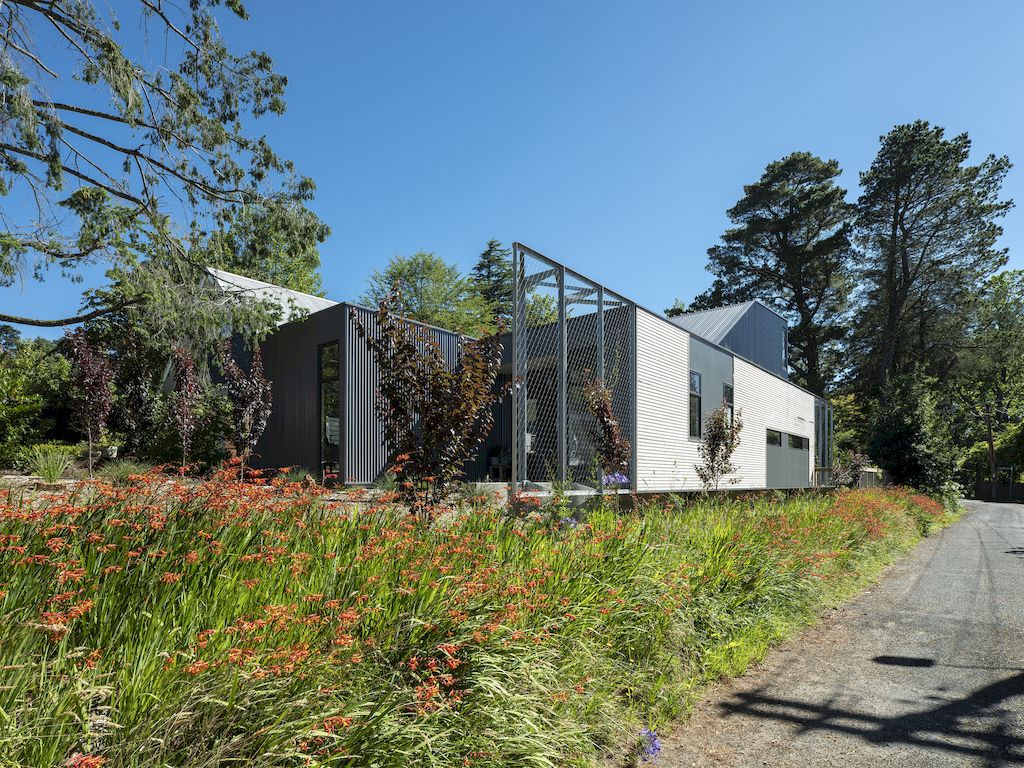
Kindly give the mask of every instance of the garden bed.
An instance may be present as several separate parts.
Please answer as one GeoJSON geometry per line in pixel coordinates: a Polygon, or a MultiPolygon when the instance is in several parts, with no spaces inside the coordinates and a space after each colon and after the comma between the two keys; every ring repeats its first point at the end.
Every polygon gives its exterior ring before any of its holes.
{"type": "Polygon", "coordinates": [[[345,506],[302,484],[246,485],[225,474],[198,485],[146,474],[120,487],[97,482],[40,497],[15,493],[0,497],[0,699],[0,766],[303,765],[437,766],[582,765],[653,742],[647,729],[683,713],[706,681],[738,672],[782,637],[840,599],[950,515],[937,502],[901,489],[874,489],[780,499],[772,495],[645,504],[633,513],[596,509],[580,524],[565,508],[541,506],[521,520],[488,505],[470,507],[430,528],[394,511],[385,497],[345,506]]]}

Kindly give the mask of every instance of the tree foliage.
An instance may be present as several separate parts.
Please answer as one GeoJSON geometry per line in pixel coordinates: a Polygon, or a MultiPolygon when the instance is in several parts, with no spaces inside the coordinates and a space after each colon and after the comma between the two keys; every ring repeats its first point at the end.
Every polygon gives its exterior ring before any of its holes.
{"type": "Polygon", "coordinates": [[[231,342],[225,339],[220,348],[220,362],[227,386],[227,396],[231,406],[232,441],[235,453],[241,462],[241,471],[244,476],[244,469],[266,427],[272,408],[272,384],[264,375],[261,350],[258,346],[252,348],[248,373],[243,371],[234,358],[231,342]]]}
{"type": "Polygon", "coordinates": [[[971,142],[966,133],[947,139],[942,128],[921,120],[897,126],[882,138],[879,151],[869,170],[861,174],[862,192],[857,204],[857,238],[863,254],[852,348],[855,375],[861,391],[874,396],[890,377],[922,367],[927,374],[944,383],[953,369],[975,297],[980,294],[986,280],[1005,264],[1006,252],[995,245],[1002,230],[997,221],[1012,207],[1012,201],[1000,199],[1002,183],[1011,166],[1008,158],[990,155],[977,165],[968,165],[971,142]]]}
{"type": "Polygon", "coordinates": [[[369,287],[359,301],[372,307],[388,302],[394,312],[419,322],[472,336],[478,336],[493,326],[488,303],[474,288],[472,281],[463,276],[455,265],[447,263],[434,253],[418,252],[408,257],[394,256],[383,271],[375,270],[369,281],[369,287]]]}
{"type": "Polygon", "coordinates": [[[330,229],[316,215],[294,200],[271,200],[247,207],[230,226],[207,233],[193,233],[191,255],[194,261],[294,290],[315,295],[323,295],[320,274],[319,246],[330,235],[330,229]]]}
{"type": "Polygon", "coordinates": [[[510,249],[504,247],[500,241],[491,238],[472,269],[472,280],[476,290],[487,304],[491,317],[506,323],[510,322],[513,308],[513,291],[514,273],[510,249]]]}
{"type": "MultiPolygon", "coordinates": [[[[705,491],[718,490],[723,479],[737,471],[737,467],[732,462],[732,457],[740,442],[740,435],[743,424],[738,411],[734,414],[728,404],[724,402],[706,417],[698,453],[701,461],[695,467],[696,473],[705,491]]],[[[732,478],[729,482],[738,482],[739,478],[732,478]]]]}
{"type": "Polygon", "coordinates": [[[963,351],[957,357],[955,373],[948,387],[955,397],[964,415],[961,425],[969,440],[974,437],[984,442],[986,447],[988,477],[993,480],[997,473],[997,443],[1004,432],[1024,420],[1024,271],[1008,271],[996,275],[988,281],[976,304],[968,328],[963,351]]]}
{"type": "Polygon", "coordinates": [[[956,450],[948,430],[948,420],[940,411],[937,404],[935,381],[919,371],[913,371],[889,377],[874,408],[868,450],[869,455],[894,483],[936,493],[945,492],[954,478],[956,467],[956,450]]]}
{"type": "Polygon", "coordinates": [[[89,472],[93,470],[93,446],[103,435],[112,406],[113,367],[103,353],[93,348],[82,329],[67,332],[65,339],[71,363],[71,375],[73,412],[75,425],[87,439],[89,472]]]}
{"type": "Polygon", "coordinates": [[[43,439],[54,424],[54,413],[64,405],[70,374],[70,363],[56,348],[54,342],[43,339],[24,340],[16,332],[5,334],[0,349],[0,466],[9,467],[16,461],[23,449],[43,439]]]}
{"type": "Polygon", "coordinates": [[[611,391],[602,379],[593,377],[588,375],[583,388],[583,398],[588,410],[597,420],[599,435],[597,452],[603,474],[605,485],[624,485],[629,482],[630,464],[632,450],[629,440],[623,436],[620,424],[613,411],[611,391]]]}
{"type": "Polygon", "coordinates": [[[688,312],[686,303],[681,298],[676,298],[671,306],[664,310],[664,314],[669,318],[682,316],[688,312]]]}
{"type": "Polygon", "coordinates": [[[247,133],[248,122],[267,114],[283,114],[285,80],[264,52],[232,53],[220,33],[219,16],[248,17],[240,0],[197,0],[184,4],[137,0],[120,6],[121,19],[107,5],[87,0],[12,0],[5,4],[0,26],[4,49],[0,70],[0,122],[9,127],[0,138],[0,193],[11,201],[0,210],[0,281],[8,284],[24,274],[43,279],[53,271],[73,280],[90,264],[106,265],[110,284],[85,292],[80,315],[53,319],[0,315],[0,320],[33,325],[66,325],[119,310],[145,308],[137,318],[160,328],[188,309],[190,325],[257,327],[256,317],[235,318],[232,312],[241,310],[208,285],[201,260],[183,244],[182,234],[210,229],[230,240],[211,249],[217,259],[230,250],[234,260],[247,265],[261,258],[298,258],[308,265],[314,258],[308,245],[324,232],[304,205],[312,196],[315,186],[275,153],[264,137],[247,133]]]}
{"type": "Polygon", "coordinates": [[[835,183],[842,170],[834,159],[827,161],[805,152],[796,152],[768,165],[759,180],[744,187],[744,195],[727,213],[734,226],[722,234],[722,243],[708,249],[709,269],[716,278],[711,288],[694,301],[692,309],[703,309],[757,299],[777,310],[790,321],[790,360],[795,380],[817,394],[823,394],[835,374],[827,365],[829,353],[844,336],[842,319],[850,289],[849,271],[852,249],[850,240],[852,208],[845,200],[846,191],[835,183]]]}
{"type": "Polygon", "coordinates": [[[431,330],[397,317],[394,307],[404,306],[400,295],[395,294],[380,301],[374,329],[367,329],[353,310],[351,317],[380,370],[377,406],[392,464],[391,471],[397,476],[402,495],[421,517],[428,518],[451,491],[454,483],[463,475],[467,463],[493,427],[493,407],[507,394],[508,388],[496,385],[503,347],[498,333],[473,340],[463,339],[457,364],[452,365],[443,355],[436,337],[431,330]]]}
{"type": "Polygon", "coordinates": [[[175,347],[173,354],[174,391],[170,406],[175,428],[180,442],[182,467],[188,466],[192,444],[195,434],[202,426],[204,418],[203,405],[205,397],[192,355],[182,347],[175,347]]]}

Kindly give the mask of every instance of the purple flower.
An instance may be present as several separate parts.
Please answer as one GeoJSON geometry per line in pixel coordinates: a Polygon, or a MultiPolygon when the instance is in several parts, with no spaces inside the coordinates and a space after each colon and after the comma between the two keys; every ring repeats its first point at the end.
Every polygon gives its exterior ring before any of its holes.
{"type": "Polygon", "coordinates": [[[624,486],[629,484],[629,477],[621,471],[617,472],[609,473],[603,476],[603,484],[606,486],[624,486]]]}
{"type": "Polygon", "coordinates": [[[561,525],[569,528],[573,529],[578,526],[578,521],[572,517],[564,517],[559,520],[561,525]]]}
{"type": "Polygon", "coordinates": [[[647,762],[658,755],[661,750],[661,744],[656,731],[644,727],[640,734],[640,742],[638,746],[639,754],[643,762],[647,762]]]}

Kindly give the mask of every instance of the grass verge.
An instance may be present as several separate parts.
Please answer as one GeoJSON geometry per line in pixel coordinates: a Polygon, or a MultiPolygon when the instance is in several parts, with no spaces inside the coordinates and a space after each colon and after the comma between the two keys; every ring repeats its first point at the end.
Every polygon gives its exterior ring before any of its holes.
{"type": "Polygon", "coordinates": [[[196,486],[150,474],[120,478],[123,486],[91,481],[72,492],[0,500],[0,766],[428,766],[590,766],[602,753],[636,743],[641,730],[680,714],[707,681],[740,671],[781,637],[812,619],[822,606],[840,600],[928,531],[953,519],[936,501],[898,488],[777,499],[771,496],[689,503],[668,500],[626,515],[597,509],[581,524],[550,508],[519,521],[481,504],[427,529],[383,503],[353,508],[326,503],[310,488],[281,479],[273,489],[240,484],[226,474],[196,486]]]}

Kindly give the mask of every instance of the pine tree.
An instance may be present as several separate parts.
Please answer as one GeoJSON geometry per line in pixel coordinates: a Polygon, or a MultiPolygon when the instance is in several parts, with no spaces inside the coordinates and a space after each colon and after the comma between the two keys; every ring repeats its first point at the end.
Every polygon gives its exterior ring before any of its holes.
{"type": "Polygon", "coordinates": [[[488,304],[492,316],[497,320],[509,321],[511,317],[513,297],[513,281],[514,275],[510,249],[504,248],[500,240],[490,239],[472,271],[472,279],[476,289],[488,304]]]}
{"type": "Polygon", "coordinates": [[[946,140],[943,128],[921,121],[897,126],[881,139],[881,147],[869,170],[861,174],[862,193],[857,204],[857,236],[864,253],[860,298],[852,347],[857,384],[870,397],[878,393],[890,377],[920,367],[943,383],[952,371],[974,297],[981,293],[985,281],[1006,263],[1006,251],[995,247],[1002,228],[995,222],[1012,207],[1012,201],[999,199],[1002,183],[1011,165],[1008,158],[991,155],[977,165],[966,165],[972,144],[966,133],[946,140]]]}
{"type": "Polygon", "coordinates": [[[712,287],[693,302],[693,310],[757,299],[779,311],[790,323],[790,360],[795,381],[822,395],[835,375],[828,364],[830,353],[844,336],[842,320],[850,290],[849,270],[852,251],[850,239],[852,208],[845,200],[846,191],[835,183],[842,170],[835,160],[826,161],[807,152],[797,152],[768,165],[758,182],[744,186],[744,196],[727,213],[734,226],[722,235],[722,243],[709,249],[709,270],[717,277],[712,287]]]}

